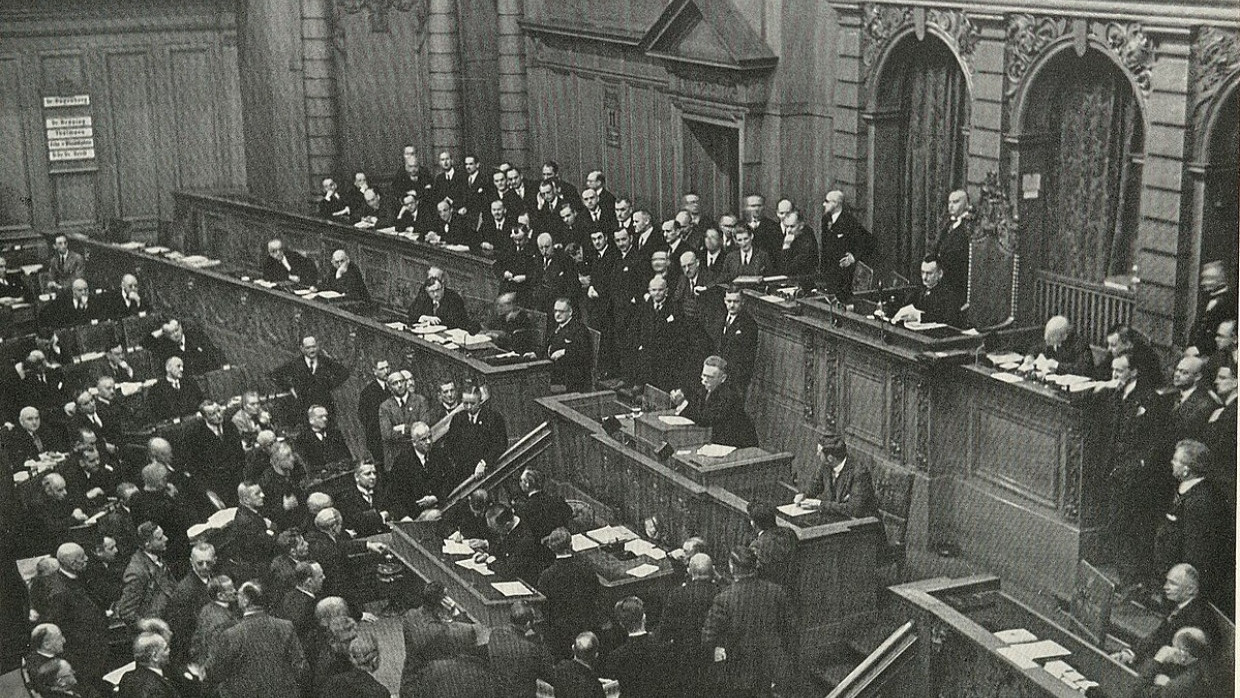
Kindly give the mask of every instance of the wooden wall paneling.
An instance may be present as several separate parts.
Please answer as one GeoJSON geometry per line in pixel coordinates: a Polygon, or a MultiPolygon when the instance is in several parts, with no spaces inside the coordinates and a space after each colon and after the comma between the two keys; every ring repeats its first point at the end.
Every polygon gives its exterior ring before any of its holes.
{"type": "Polygon", "coordinates": [[[117,216],[130,223],[155,224],[159,217],[160,171],[158,164],[158,124],[152,107],[155,97],[153,93],[152,58],[147,47],[104,50],[106,82],[110,103],[108,111],[108,136],[112,142],[110,150],[115,167],[114,183],[117,194],[117,216]]]}
{"type": "Polygon", "coordinates": [[[222,168],[216,186],[227,188],[243,188],[246,180],[246,166],[240,79],[237,71],[238,53],[235,37],[227,35],[217,48],[219,68],[211,78],[216,89],[214,100],[218,104],[220,157],[222,168]]]}
{"type": "MultiPolygon", "coordinates": [[[[498,18],[496,2],[466,2],[457,4],[459,40],[462,72],[463,142],[466,146],[465,151],[471,151],[486,164],[498,163],[501,157],[500,124],[499,60],[496,48],[498,37],[498,18]]],[[[458,164],[463,162],[464,151],[456,157],[458,164]]]]}
{"type": "Polygon", "coordinates": [[[0,235],[6,237],[17,236],[33,227],[33,210],[30,181],[31,159],[39,153],[27,147],[27,133],[23,120],[23,109],[27,109],[23,92],[23,62],[21,54],[15,53],[0,54],[0,142],[7,144],[8,154],[0,160],[0,235]]]}
{"type": "MultiPolygon", "coordinates": [[[[52,175],[51,225],[74,228],[87,227],[99,220],[98,177],[95,171],[84,171],[79,173],[52,175]]],[[[90,90],[85,63],[86,57],[81,50],[67,51],[48,51],[39,53],[40,83],[39,95],[90,90]]],[[[45,137],[42,131],[43,121],[40,117],[40,138],[45,137]]],[[[40,142],[40,150],[45,150],[45,143],[40,142]]],[[[41,99],[37,103],[41,112],[41,99]]],[[[46,153],[42,153],[42,158],[46,161],[46,153]]]]}
{"type": "Polygon", "coordinates": [[[174,154],[175,180],[178,188],[209,188],[220,186],[220,174],[226,168],[222,160],[217,118],[224,105],[216,105],[214,99],[213,77],[217,72],[212,60],[212,48],[207,44],[169,48],[172,107],[167,119],[172,126],[170,142],[164,144],[174,154]]]}
{"type": "Polygon", "coordinates": [[[600,79],[593,77],[583,78],[578,81],[578,105],[577,112],[580,137],[578,141],[578,161],[574,172],[565,175],[571,174],[571,182],[579,189],[584,186],[585,177],[592,169],[605,167],[604,155],[602,151],[603,105],[603,84],[600,79]]]}

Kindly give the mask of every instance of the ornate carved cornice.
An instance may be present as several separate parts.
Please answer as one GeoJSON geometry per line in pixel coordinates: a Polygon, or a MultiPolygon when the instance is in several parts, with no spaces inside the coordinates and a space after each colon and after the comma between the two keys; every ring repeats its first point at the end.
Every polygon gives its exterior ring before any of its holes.
{"type": "Polygon", "coordinates": [[[980,39],[980,31],[966,12],[957,8],[913,7],[872,3],[863,6],[862,33],[862,59],[864,78],[868,82],[879,59],[888,48],[893,38],[911,26],[918,40],[924,40],[927,27],[934,27],[942,38],[960,58],[969,73],[973,72],[972,58],[973,52],[980,39]]]}
{"type": "Polygon", "coordinates": [[[1197,141],[1195,148],[1197,159],[1201,161],[1205,146],[1204,137],[1211,106],[1219,96],[1219,92],[1226,84],[1228,79],[1240,72],[1240,32],[1207,26],[1200,29],[1193,46],[1193,60],[1190,86],[1192,97],[1192,124],[1197,141]]]}
{"type": "Polygon", "coordinates": [[[428,4],[426,0],[336,0],[335,6],[347,14],[367,13],[372,33],[389,33],[388,13],[392,11],[401,12],[417,11],[419,25],[424,24],[428,13],[428,4]]]}
{"type": "Polygon", "coordinates": [[[1008,16],[1007,40],[1005,50],[1006,95],[1010,98],[1016,95],[1031,66],[1040,59],[1049,46],[1068,36],[1074,37],[1073,47],[1078,56],[1083,56],[1093,39],[1093,47],[1110,52],[1131,76],[1144,96],[1152,90],[1151,76],[1158,52],[1157,42],[1146,32],[1142,22],[1099,21],[1094,23],[1086,19],[1017,13],[1008,16]]]}
{"type": "Polygon", "coordinates": [[[904,26],[912,22],[912,9],[908,7],[874,4],[864,6],[863,15],[863,42],[862,63],[867,72],[871,71],[892,35],[904,26]]]}

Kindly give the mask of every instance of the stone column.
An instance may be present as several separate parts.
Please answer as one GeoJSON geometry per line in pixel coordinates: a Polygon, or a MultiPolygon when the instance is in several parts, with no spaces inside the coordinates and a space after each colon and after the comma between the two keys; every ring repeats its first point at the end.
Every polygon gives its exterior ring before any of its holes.
{"type": "Polygon", "coordinates": [[[498,0],[498,63],[500,108],[501,152],[504,160],[525,169],[530,164],[527,147],[529,127],[527,80],[524,53],[524,36],[518,23],[523,14],[522,0],[498,0]]]}
{"type": "Polygon", "coordinates": [[[427,41],[430,83],[429,88],[432,142],[436,152],[431,156],[433,162],[439,151],[446,149],[459,150],[462,135],[460,90],[459,81],[461,73],[459,51],[457,9],[454,0],[430,0],[427,41]]]}

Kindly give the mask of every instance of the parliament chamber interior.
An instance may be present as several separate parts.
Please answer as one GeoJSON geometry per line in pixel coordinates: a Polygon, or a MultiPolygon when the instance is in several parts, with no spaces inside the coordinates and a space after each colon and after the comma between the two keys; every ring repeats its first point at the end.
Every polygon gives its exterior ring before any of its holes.
{"type": "Polygon", "coordinates": [[[1121,3],[1110,0],[607,0],[3,0],[0,11],[0,209],[0,465],[0,696],[165,698],[854,697],[1006,696],[1203,697],[1234,695],[1237,424],[1237,243],[1240,238],[1240,17],[1232,0],[1121,3]]]}

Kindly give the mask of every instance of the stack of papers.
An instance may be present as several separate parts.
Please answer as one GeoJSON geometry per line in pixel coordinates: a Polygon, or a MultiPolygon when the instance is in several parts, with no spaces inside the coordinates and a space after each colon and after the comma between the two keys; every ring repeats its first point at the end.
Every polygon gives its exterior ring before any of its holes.
{"type": "Polygon", "coordinates": [[[498,582],[492,583],[493,587],[507,597],[533,595],[533,591],[523,583],[519,581],[512,581],[510,582],[498,582]]]}
{"type": "Polygon", "coordinates": [[[75,357],[75,363],[83,363],[103,358],[104,352],[95,351],[97,352],[87,352],[75,357]]]}
{"type": "Polygon", "coordinates": [[[691,419],[677,415],[661,415],[659,418],[660,422],[670,426],[689,426],[695,424],[691,419]]]}
{"type": "Polygon", "coordinates": [[[475,572],[483,576],[491,576],[494,574],[486,563],[481,563],[475,562],[473,558],[467,558],[455,561],[457,565],[475,572]]]}
{"type": "Polygon", "coordinates": [[[761,300],[773,303],[782,303],[787,300],[784,296],[768,294],[760,297],[761,300]]]}
{"type": "Polygon", "coordinates": [[[659,567],[655,565],[647,563],[643,564],[628,570],[627,574],[636,578],[644,578],[659,571],[659,567]]]}
{"type": "Polygon", "coordinates": [[[1012,645],[1010,649],[1014,650],[1034,660],[1048,658],[1067,656],[1071,654],[1071,652],[1053,640],[1043,640],[1012,645]]]}
{"type": "Polygon", "coordinates": [[[817,511],[821,504],[821,500],[813,499],[804,499],[801,504],[795,503],[791,503],[777,507],[778,511],[788,516],[803,516],[817,511]]]}
{"type": "Polygon", "coordinates": [[[1011,373],[1003,372],[998,372],[991,374],[991,377],[999,381],[1012,384],[1022,382],[1023,379],[1019,376],[1011,373]]]}
{"type": "Polygon", "coordinates": [[[450,539],[446,539],[443,544],[442,553],[448,555],[471,555],[475,552],[469,545],[463,542],[458,542],[450,539]]]}
{"type": "Polygon", "coordinates": [[[376,231],[382,233],[392,234],[396,233],[396,229],[394,225],[380,229],[376,231]]]}
{"type": "Polygon", "coordinates": [[[606,545],[616,542],[625,542],[639,538],[636,534],[623,525],[616,526],[606,526],[587,532],[587,536],[601,544],[606,545]]]}
{"type": "Polygon", "coordinates": [[[712,443],[703,445],[697,450],[697,454],[701,456],[714,458],[725,457],[735,451],[737,447],[712,443]]]}
{"type": "Polygon", "coordinates": [[[443,331],[443,333],[451,342],[459,344],[465,344],[467,341],[470,335],[466,330],[460,329],[448,329],[443,331]]]}
{"type": "Polygon", "coordinates": [[[254,282],[258,286],[269,289],[275,288],[278,284],[275,282],[268,281],[263,279],[255,279],[254,282]]]}
{"type": "Polygon", "coordinates": [[[581,552],[600,547],[600,544],[587,536],[580,534],[573,534],[571,540],[571,544],[573,552],[581,552]]]}
{"type": "Polygon", "coordinates": [[[398,321],[391,322],[385,323],[385,326],[393,330],[402,331],[408,327],[405,323],[398,321]]]}
{"type": "Polygon", "coordinates": [[[1014,362],[1018,364],[1023,361],[1023,355],[1017,352],[996,352],[986,354],[987,359],[993,364],[997,366],[1014,362]]]}
{"type": "Polygon", "coordinates": [[[449,250],[457,252],[468,252],[470,248],[468,245],[458,244],[447,244],[443,246],[449,250]]]}
{"type": "Polygon", "coordinates": [[[1022,628],[1012,629],[995,632],[996,638],[1007,644],[1014,644],[1034,642],[1037,641],[1037,637],[1032,633],[1026,629],[1022,628]]]}
{"type": "Polygon", "coordinates": [[[318,292],[318,298],[329,299],[335,299],[343,297],[345,294],[332,290],[326,290],[318,292]]]}
{"type": "Polygon", "coordinates": [[[480,346],[491,343],[491,339],[489,336],[478,334],[480,335],[468,335],[465,337],[464,344],[467,348],[480,346]]]}
{"type": "Polygon", "coordinates": [[[636,539],[625,543],[625,550],[636,555],[643,555],[655,560],[661,560],[667,558],[667,553],[663,550],[654,544],[642,539],[636,539]]]}
{"type": "Polygon", "coordinates": [[[162,254],[169,252],[170,248],[165,247],[161,246],[149,246],[144,248],[143,248],[146,253],[155,255],[162,254]]]}
{"type": "Polygon", "coordinates": [[[918,322],[909,320],[905,324],[905,328],[912,331],[924,331],[946,327],[946,323],[930,322],[918,322]]]}

